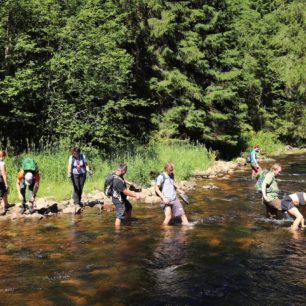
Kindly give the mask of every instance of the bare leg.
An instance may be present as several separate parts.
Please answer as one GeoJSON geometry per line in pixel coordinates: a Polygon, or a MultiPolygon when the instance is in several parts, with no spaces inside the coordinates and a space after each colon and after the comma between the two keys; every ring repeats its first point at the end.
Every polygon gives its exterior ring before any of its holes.
{"type": "Polygon", "coordinates": [[[117,218],[115,220],[115,227],[120,227],[121,223],[121,219],[117,218]]]}
{"type": "Polygon", "coordinates": [[[164,209],[165,214],[165,218],[163,222],[163,225],[168,225],[170,221],[172,216],[171,212],[171,208],[172,207],[168,206],[164,209]]]}
{"type": "Polygon", "coordinates": [[[189,222],[187,218],[186,214],[184,214],[181,216],[182,224],[183,225],[189,225],[189,222]]]}
{"type": "Polygon", "coordinates": [[[295,219],[291,227],[292,230],[298,230],[300,222],[301,223],[303,219],[303,218],[302,214],[299,212],[298,208],[294,207],[288,210],[288,212],[295,217],[295,219]]]}

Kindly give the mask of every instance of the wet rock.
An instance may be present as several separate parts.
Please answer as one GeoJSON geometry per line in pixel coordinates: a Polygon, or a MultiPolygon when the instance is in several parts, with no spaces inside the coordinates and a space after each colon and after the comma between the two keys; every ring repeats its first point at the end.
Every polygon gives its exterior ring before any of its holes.
{"type": "Polygon", "coordinates": [[[218,189],[220,188],[214,185],[210,184],[211,185],[205,185],[201,187],[204,189],[211,190],[218,189]]]}

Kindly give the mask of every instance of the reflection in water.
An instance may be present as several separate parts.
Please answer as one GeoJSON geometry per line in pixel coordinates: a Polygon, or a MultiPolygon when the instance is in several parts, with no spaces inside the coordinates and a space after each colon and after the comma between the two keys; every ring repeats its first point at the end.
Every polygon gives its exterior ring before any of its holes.
{"type": "MultiPolygon", "coordinates": [[[[248,171],[233,174],[230,180],[223,179],[209,180],[218,189],[210,190],[203,189],[201,185],[207,185],[207,180],[200,181],[196,191],[190,195],[192,204],[185,207],[195,227],[191,228],[181,226],[159,227],[163,220],[163,215],[159,207],[147,207],[141,204],[134,205],[137,218],[123,226],[117,232],[113,226],[114,213],[97,214],[95,208],[85,210],[81,216],[60,216],[39,221],[26,220],[15,222],[6,221],[1,223],[0,244],[0,305],[174,305],[305,305],[306,278],[305,274],[306,256],[305,231],[291,233],[288,229],[291,221],[281,220],[271,221],[265,218],[265,212],[248,171]]],[[[279,159],[283,167],[283,174],[280,178],[279,186],[284,190],[300,191],[305,190],[306,172],[306,156],[290,156],[279,159]]]]}

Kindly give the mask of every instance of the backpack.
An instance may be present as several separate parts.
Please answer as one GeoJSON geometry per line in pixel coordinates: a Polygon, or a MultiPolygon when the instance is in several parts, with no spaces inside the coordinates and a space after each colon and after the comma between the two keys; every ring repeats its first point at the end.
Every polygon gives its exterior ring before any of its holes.
{"type": "Polygon", "coordinates": [[[108,197],[112,196],[113,194],[113,187],[114,173],[110,173],[106,176],[104,184],[104,194],[108,197]]]}
{"type": "Polygon", "coordinates": [[[32,172],[36,171],[37,167],[36,163],[32,158],[28,157],[27,157],[22,160],[22,167],[21,165],[22,170],[27,171],[32,171],[32,172]]]}
{"type": "MultiPolygon", "coordinates": [[[[265,169],[261,171],[257,178],[257,181],[255,187],[257,191],[258,192],[262,192],[262,184],[264,180],[266,175],[271,171],[267,169],[265,169]]],[[[269,191],[269,188],[267,188],[267,191],[269,191]]]]}
{"type": "MultiPolygon", "coordinates": [[[[78,167],[79,166],[74,166],[74,163],[77,159],[73,156],[72,155],[71,166],[71,173],[73,169],[78,167]]],[[[83,154],[80,154],[79,160],[82,161],[83,165],[80,167],[85,167],[85,160],[83,154]]]]}
{"type": "Polygon", "coordinates": [[[251,163],[251,153],[249,153],[246,158],[246,163],[251,163]]]}

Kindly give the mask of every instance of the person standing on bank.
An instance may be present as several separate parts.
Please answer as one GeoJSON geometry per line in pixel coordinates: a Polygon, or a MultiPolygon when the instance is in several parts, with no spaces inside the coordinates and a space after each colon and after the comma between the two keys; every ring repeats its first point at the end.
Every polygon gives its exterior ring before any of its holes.
{"type": "Polygon", "coordinates": [[[177,189],[174,183],[174,166],[171,162],[167,162],[164,167],[164,172],[159,175],[156,180],[155,189],[156,194],[161,198],[162,202],[162,206],[164,210],[165,218],[162,225],[168,225],[172,217],[180,217],[183,225],[190,225],[184,210],[181,203],[177,197],[176,190],[177,189]]]}
{"type": "Polygon", "coordinates": [[[113,177],[112,190],[113,188],[112,197],[112,201],[116,209],[116,213],[115,226],[118,227],[121,225],[121,221],[127,218],[131,218],[132,212],[132,207],[131,203],[127,200],[127,196],[132,197],[138,200],[142,198],[141,194],[127,189],[126,184],[124,177],[127,171],[127,164],[123,163],[120,163],[117,170],[114,172],[113,177]]]}
{"type": "Polygon", "coordinates": [[[73,200],[75,207],[75,213],[80,212],[81,208],[81,201],[83,190],[84,185],[86,180],[86,173],[92,174],[92,173],[88,165],[86,155],[82,154],[80,148],[74,147],[71,151],[71,156],[69,157],[67,170],[68,176],[71,180],[73,187],[73,200]]]}
{"type": "Polygon", "coordinates": [[[2,201],[3,201],[3,209],[0,214],[1,215],[5,215],[8,209],[9,204],[8,203],[8,191],[9,189],[8,184],[8,180],[6,172],[5,162],[4,161],[6,157],[6,152],[4,151],[0,151],[0,206],[2,201]]]}
{"type": "Polygon", "coordinates": [[[276,176],[280,175],[282,169],[280,165],[281,164],[276,163],[274,164],[273,164],[269,172],[266,174],[264,179],[262,183],[262,196],[263,204],[265,204],[267,212],[267,216],[270,218],[275,217],[277,216],[277,212],[281,210],[281,201],[278,196],[279,192],[278,183],[277,185],[276,176]]]}

